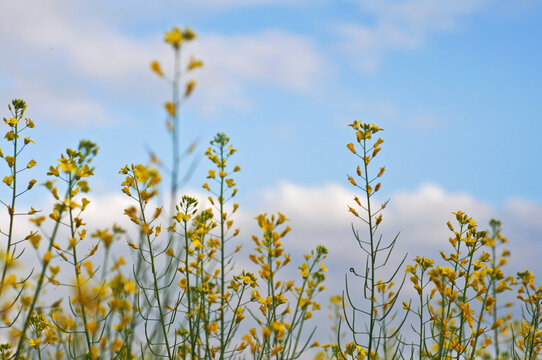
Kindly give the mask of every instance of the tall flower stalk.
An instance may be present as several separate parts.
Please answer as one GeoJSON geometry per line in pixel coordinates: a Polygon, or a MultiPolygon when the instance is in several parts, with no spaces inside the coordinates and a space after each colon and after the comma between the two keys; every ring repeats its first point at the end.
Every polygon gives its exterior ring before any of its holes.
{"type": "Polygon", "coordinates": [[[370,171],[370,164],[381,151],[382,137],[373,142],[373,136],[382,130],[379,126],[354,121],[350,126],[355,132],[357,144],[349,143],[347,149],[361,160],[361,165],[357,167],[355,176],[348,176],[349,183],[362,193],[362,198],[354,197],[356,205],[348,207],[350,213],[367,226],[368,238],[364,239],[352,225],[354,236],[366,259],[363,270],[356,270],[352,267],[350,271],[354,277],[362,281],[362,304],[358,304],[352,297],[348,276],[346,280],[346,293],[344,297],[348,303],[345,307],[345,320],[352,334],[353,342],[346,345],[346,349],[343,355],[358,356],[366,356],[370,359],[377,359],[382,348],[384,358],[394,359],[399,357],[401,344],[397,336],[406,316],[401,320],[395,330],[390,332],[390,324],[387,320],[395,317],[396,312],[395,308],[399,294],[404,282],[404,277],[397,290],[393,290],[393,282],[406,257],[387,276],[386,280],[378,278],[378,270],[386,267],[397,240],[397,236],[386,244],[382,242],[382,235],[378,236],[377,231],[383,219],[382,212],[388,202],[383,203],[375,210],[372,198],[381,188],[380,179],[386,169],[382,166],[376,175],[372,175],[370,171]],[[360,315],[367,318],[367,324],[361,328],[357,320],[360,315]]]}
{"type": "MultiPolygon", "coordinates": [[[[170,167],[168,171],[171,176],[170,189],[170,206],[169,215],[174,216],[178,197],[178,190],[181,184],[188,180],[192,173],[195,164],[194,162],[183,177],[180,172],[180,167],[182,159],[180,135],[181,137],[180,109],[183,104],[192,94],[197,84],[194,80],[189,80],[182,86],[181,79],[185,72],[188,73],[203,66],[203,62],[191,56],[187,65],[183,66],[181,54],[184,44],[194,40],[197,34],[190,28],[186,27],[182,30],[175,26],[171,31],[166,32],[164,38],[165,42],[171,46],[173,50],[173,72],[171,76],[167,76],[162,69],[161,65],[157,60],[153,60],[150,65],[153,72],[168,83],[171,87],[171,99],[165,103],[164,107],[167,114],[166,126],[171,139],[172,152],[171,163],[170,167]],[[180,90],[183,86],[184,92],[180,90]]],[[[187,155],[193,151],[195,143],[186,148],[184,154],[187,155]]]]}

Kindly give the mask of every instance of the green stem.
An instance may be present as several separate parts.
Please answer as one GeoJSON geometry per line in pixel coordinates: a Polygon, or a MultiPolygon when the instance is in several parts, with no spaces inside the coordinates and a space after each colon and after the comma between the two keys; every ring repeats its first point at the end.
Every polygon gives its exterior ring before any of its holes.
{"type": "MultiPolygon", "coordinates": [[[[91,354],[91,341],[87,326],[87,319],[85,307],[82,301],[82,293],[80,277],[79,271],[77,265],[78,265],[77,252],[76,246],[74,243],[73,250],[74,268],[75,272],[77,288],[80,303],[82,319],[83,319],[84,331],[86,341],[89,354],[91,354]]],[[[75,233],[73,217],[73,212],[71,204],[72,197],[71,192],[73,185],[72,175],[70,172],[68,179],[68,193],[69,207],[68,211],[69,215],[71,237],[75,238],[75,233]]]]}
{"type": "MultiPolygon", "coordinates": [[[[444,335],[441,330],[439,342],[439,352],[437,356],[437,359],[445,358],[450,348],[443,346],[444,342],[444,335]]],[[[442,318],[443,321],[450,319],[450,313],[452,309],[452,302],[448,300],[447,305],[446,314],[442,318]]],[[[460,239],[457,239],[457,244],[455,250],[458,258],[460,253],[461,243],[460,239]]],[[[454,263],[454,272],[457,273],[459,266],[459,258],[454,263]]],[[[455,287],[455,282],[452,282],[450,287],[452,294],[455,287]]],[[[459,233],[462,234],[464,225],[460,225],[459,233]]]]}
{"type": "MultiPolygon", "coordinates": [[[[186,289],[185,294],[187,297],[188,306],[187,315],[189,327],[189,333],[191,348],[191,355],[193,359],[195,356],[195,339],[198,337],[193,327],[192,310],[192,297],[190,284],[189,259],[189,255],[188,251],[189,245],[188,228],[187,221],[183,220],[184,227],[183,225],[185,244],[185,248],[184,253],[185,257],[184,261],[185,271],[185,275],[187,280],[186,285],[186,289]]],[[[188,211],[188,207],[186,210],[188,211]]]]}
{"type": "MultiPolygon", "coordinates": [[[[475,248],[477,244],[475,243],[470,251],[469,258],[469,262],[465,276],[465,281],[461,301],[464,305],[467,298],[467,291],[469,287],[469,281],[471,273],[470,273],[474,256],[475,248]]],[[[458,339],[459,343],[463,343],[463,331],[465,324],[466,317],[463,313],[460,318],[459,335],[458,339]]],[[[458,351],[457,354],[456,359],[459,360],[461,355],[463,351],[458,351]]]]}
{"type": "MultiPolygon", "coordinates": [[[[8,240],[7,244],[4,264],[3,268],[2,275],[0,282],[0,296],[4,288],[5,276],[6,278],[8,267],[9,267],[8,263],[12,261],[13,256],[10,256],[10,253],[12,242],[14,223],[14,217],[16,197],[17,171],[17,154],[18,124],[16,124],[14,129],[15,135],[13,149],[13,164],[12,171],[13,181],[12,179],[13,187],[11,203],[11,211],[9,211],[10,218],[8,234],[8,240]]],[[[17,112],[14,114],[17,116],[17,112]]]]}
{"type": "MultiPolygon", "coordinates": [[[[304,280],[298,296],[294,313],[291,324],[291,327],[286,336],[284,343],[286,349],[286,344],[288,344],[286,353],[287,355],[291,354],[295,354],[295,349],[296,351],[298,343],[299,339],[299,335],[297,338],[294,345],[293,350],[291,350],[292,344],[291,336],[296,325],[296,321],[299,321],[297,317],[300,310],[300,301],[303,296],[305,288],[309,279],[308,275],[304,280]]],[[[311,274],[315,265],[319,261],[315,260],[309,268],[309,274],[311,274]]],[[[301,313],[300,320],[304,316],[304,312],[305,311],[301,310],[302,314],[301,313]]]]}
{"type": "MultiPolygon", "coordinates": [[[[41,272],[36,287],[31,304],[27,313],[27,316],[24,323],[15,353],[12,358],[16,358],[20,353],[22,349],[25,338],[26,332],[30,323],[30,319],[36,305],[45,277],[45,273],[47,269],[49,263],[43,262],[41,272]]],[[[48,244],[47,252],[51,251],[59,226],[61,222],[60,221],[64,208],[59,209],[58,218],[56,222],[48,244]]],[[[69,195],[69,188],[68,192],[64,198],[66,199],[69,195]]]]}
{"type": "Polygon", "coordinates": [[[422,269],[420,277],[420,286],[421,290],[419,295],[420,299],[420,310],[419,314],[420,322],[420,330],[419,337],[420,335],[419,348],[419,360],[422,360],[424,338],[425,338],[424,334],[423,311],[424,306],[423,301],[423,280],[424,270],[422,269]]]}
{"type": "MultiPolygon", "coordinates": [[[[180,160],[179,147],[179,124],[180,120],[179,115],[179,108],[180,104],[179,95],[179,86],[181,73],[180,72],[180,48],[175,48],[174,65],[174,72],[172,88],[172,101],[175,107],[175,113],[172,118],[173,130],[171,133],[172,141],[172,151],[173,155],[172,160],[172,174],[170,200],[170,217],[175,213],[176,198],[178,189],[178,181],[180,160]]],[[[172,220],[170,220],[170,227],[172,224],[172,220]]]]}
{"type": "MultiPolygon", "coordinates": [[[[220,290],[221,296],[220,319],[220,360],[224,360],[224,357],[226,345],[224,342],[224,326],[225,328],[224,309],[226,301],[224,297],[225,295],[225,235],[224,202],[224,177],[220,175],[220,195],[219,199],[220,217],[220,274],[220,290]]],[[[220,144],[220,168],[223,172],[225,168],[224,149],[225,144],[222,138],[220,144]]]]}
{"type": "MultiPolygon", "coordinates": [[[[243,287],[240,294],[236,305],[233,309],[234,316],[236,317],[237,311],[239,308],[241,304],[241,300],[242,300],[246,285],[243,285],[243,287]]],[[[234,334],[234,329],[236,324],[235,320],[230,323],[230,327],[228,331],[228,333],[226,337],[226,342],[229,342],[231,338],[234,334]]]]}
{"type": "MultiPolygon", "coordinates": [[[[492,248],[492,257],[493,261],[492,266],[492,271],[493,277],[495,277],[497,268],[496,261],[497,261],[496,254],[496,248],[495,243],[497,239],[497,231],[495,226],[493,229],[493,236],[494,242],[492,248]]],[[[499,360],[500,351],[499,346],[499,331],[498,327],[494,327],[493,331],[495,354],[495,360],[499,360]]],[[[496,299],[497,294],[496,291],[496,281],[493,281],[491,287],[493,299],[496,299]]],[[[498,309],[496,305],[493,308],[493,324],[496,324],[498,317],[497,313],[498,309]]]]}
{"type": "MultiPolygon", "coordinates": [[[[375,271],[376,255],[374,247],[374,231],[372,223],[372,215],[369,189],[368,164],[364,159],[365,190],[367,205],[368,221],[370,240],[370,256],[371,266],[370,270],[371,274],[369,279],[370,283],[370,291],[371,301],[370,315],[368,347],[368,359],[371,359],[371,354],[373,346],[374,331],[376,318],[375,317],[374,309],[375,303],[375,271]]],[[[366,139],[363,140],[364,158],[367,158],[366,139]]]]}
{"type": "MultiPolygon", "coordinates": [[[[153,278],[153,291],[158,305],[159,315],[159,319],[161,327],[163,334],[168,356],[168,359],[172,360],[173,358],[169,344],[168,336],[165,323],[164,322],[164,316],[158,284],[158,280],[155,262],[155,258],[152,246],[152,243],[149,234],[145,233],[149,250],[150,259],[153,278]]],[[[142,220],[146,225],[146,221],[143,203],[139,189],[138,183],[137,179],[134,173],[134,182],[138,196],[138,200],[140,208],[142,220]]]]}
{"type": "MultiPolygon", "coordinates": [[[[480,334],[479,335],[480,330],[486,303],[489,295],[489,292],[486,288],[486,291],[483,300],[481,304],[481,308],[477,323],[476,330],[474,337],[474,342],[472,346],[471,354],[469,358],[470,360],[474,359],[477,342],[478,338],[479,338],[480,334]]],[[[490,286],[490,288],[493,282],[493,277],[491,280],[490,286]]]]}

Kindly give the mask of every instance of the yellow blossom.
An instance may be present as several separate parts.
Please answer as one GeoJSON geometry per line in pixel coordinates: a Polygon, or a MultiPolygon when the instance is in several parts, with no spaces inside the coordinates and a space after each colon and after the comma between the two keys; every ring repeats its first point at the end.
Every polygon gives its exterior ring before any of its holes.
{"type": "Polygon", "coordinates": [[[190,71],[203,66],[203,62],[202,61],[197,59],[192,56],[191,56],[188,64],[187,69],[188,70],[190,71]]]}
{"type": "Polygon", "coordinates": [[[29,345],[37,349],[39,348],[42,341],[40,337],[33,339],[29,339],[29,345]]]}
{"type": "Polygon", "coordinates": [[[183,39],[183,35],[178,27],[174,27],[171,31],[165,33],[165,37],[164,38],[165,42],[171,44],[174,48],[178,49],[183,39]]]}
{"type": "Polygon", "coordinates": [[[196,82],[194,81],[189,81],[186,85],[184,97],[189,97],[192,93],[196,85],[196,82]]]}
{"type": "Polygon", "coordinates": [[[152,61],[150,65],[152,71],[158,75],[158,76],[163,77],[164,75],[163,71],[162,70],[159,62],[157,61],[152,61]]]}
{"type": "Polygon", "coordinates": [[[166,102],[164,106],[169,115],[173,117],[174,116],[176,115],[176,106],[173,102],[169,101],[167,102],[166,102]]]}

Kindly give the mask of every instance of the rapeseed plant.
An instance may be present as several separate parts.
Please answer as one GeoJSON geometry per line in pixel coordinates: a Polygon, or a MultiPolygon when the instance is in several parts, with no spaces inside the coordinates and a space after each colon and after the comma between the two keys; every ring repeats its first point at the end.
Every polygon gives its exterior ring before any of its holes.
{"type": "Polygon", "coordinates": [[[382,137],[373,142],[373,136],[383,130],[376,125],[354,121],[350,126],[355,132],[357,146],[351,143],[346,146],[350,152],[360,159],[361,163],[356,169],[356,175],[346,177],[351,185],[364,194],[361,199],[355,196],[354,200],[356,205],[348,207],[349,212],[366,225],[368,230],[368,239],[364,239],[352,225],[353,234],[365,258],[364,268],[360,270],[349,268],[355,279],[360,279],[362,288],[362,301],[358,303],[352,297],[348,277],[346,281],[345,297],[348,306],[344,305],[345,321],[352,334],[353,341],[347,344],[341,352],[341,356],[351,356],[357,358],[377,359],[382,352],[385,358],[395,359],[401,357],[402,343],[400,332],[406,318],[406,314],[400,319],[396,317],[399,313],[396,309],[400,291],[404,283],[404,276],[397,288],[394,280],[406,258],[406,254],[385,281],[377,277],[377,272],[386,267],[399,235],[387,243],[382,243],[382,235],[377,236],[377,232],[383,218],[383,211],[387,205],[387,201],[383,203],[375,210],[372,198],[381,188],[380,180],[385,171],[385,167],[381,167],[376,175],[371,175],[369,166],[381,150],[382,137]],[[359,316],[369,318],[360,326],[358,320],[359,316]],[[399,320],[395,327],[390,323],[395,320],[399,320]]]}
{"type": "MultiPolygon", "coordinates": [[[[195,142],[188,146],[183,154],[180,151],[180,136],[181,132],[180,119],[180,108],[184,103],[192,94],[196,86],[195,80],[188,80],[184,85],[184,92],[181,91],[181,77],[199,68],[203,67],[203,61],[191,56],[188,63],[184,67],[181,61],[181,52],[184,44],[192,41],[196,38],[196,34],[191,28],[186,27],[182,30],[175,26],[171,31],[166,32],[164,38],[165,42],[173,48],[174,56],[173,73],[169,76],[163,71],[159,61],[153,60],[150,65],[151,70],[164,81],[171,86],[171,99],[167,101],[164,105],[167,114],[166,127],[170,136],[172,145],[172,153],[171,164],[168,171],[171,176],[170,189],[170,215],[174,214],[175,205],[177,201],[178,190],[190,177],[194,169],[195,161],[190,167],[184,176],[180,179],[180,165],[183,155],[187,155],[194,151],[196,144],[195,142]]],[[[154,153],[151,153],[151,160],[160,165],[161,163],[154,153]]]]}
{"type": "Polygon", "coordinates": [[[403,300],[403,315],[399,311],[391,312],[397,302],[405,277],[395,291],[393,281],[405,259],[401,261],[399,266],[387,271],[393,275],[386,280],[377,280],[376,271],[385,268],[397,238],[383,246],[381,235],[377,240],[375,235],[382,218],[382,210],[387,206],[385,201],[375,212],[370,199],[381,187],[379,180],[386,168],[381,167],[376,176],[370,176],[368,171],[369,165],[381,149],[382,139],[371,142],[373,135],[382,130],[377,126],[356,121],[349,125],[355,130],[357,146],[350,142],[346,148],[363,162],[356,170],[357,177],[348,175],[349,183],[363,192],[363,200],[354,197],[356,205],[348,207],[348,211],[368,226],[368,239],[363,239],[353,227],[355,239],[366,256],[364,271],[349,270],[357,278],[362,279],[363,303],[359,304],[354,302],[351,295],[351,285],[347,277],[343,317],[351,333],[352,341],[343,346],[337,345],[327,352],[327,358],[384,359],[407,358],[432,359],[510,359],[537,358],[541,348],[540,332],[541,306],[539,294],[542,288],[534,286],[534,276],[528,271],[518,273],[517,280],[503,271],[511,252],[497,249],[508,241],[501,235],[501,222],[492,219],[490,225],[492,232],[480,230],[476,221],[461,211],[454,212],[458,225],[454,227],[449,221],[447,226],[453,235],[448,239],[454,250],[450,252],[440,251],[444,264],[423,256],[416,256],[413,263],[406,266],[405,272],[417,295],[417,300],[403,300]],[[502,299],[509,299],[513,289],[517,287],[517,297],[523,304],[521,321],[514,320],[511,311],[513,304],[502,299]],[[360,316],[365,316],[368,320],[360,327],[355,326],[360,316]],[[399,321],[392,331],[388,324],[395,320],[399,321]],[[378,262],[380,252],[385,259],[378,262]],[[502,309],[509,309],[503,317],[502,309]],[[408,324],[411,329],[405,329],[403,324],[408,324]],[[407,315],[411,316],[410,321],[405,320],[407,315]]]}

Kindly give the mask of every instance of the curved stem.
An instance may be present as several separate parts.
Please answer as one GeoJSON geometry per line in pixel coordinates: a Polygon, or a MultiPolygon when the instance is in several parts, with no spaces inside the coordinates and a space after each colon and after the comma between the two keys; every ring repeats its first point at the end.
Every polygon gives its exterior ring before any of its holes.
{"type": "MultiPolygon", "coordinates": [[[[9,264],[12,258],[10,254],[12,243],[14,223],[14,217],[16,197],[17,171],[17,158],[18,150],[17,152],[18,127],[17,123],[14,128],[15,136],[13,146],[13,161],[12,174],[13,178],[12,182],[13,186],[12,191],[11,207],[8,209],[10,217],[8,235],[8,239],[2,275],[0,282],[0,296],[4,288],[5,277],[6,277],[9,264]]],[[[14,114],[17,116],[17,112],[14,114]]]]}
{"type": "MultiPolygon", "coordinates": [[[[159,313],[159,319],[168,355],[168,359],[172,360],[173,358],[169,344],[168,336],[166,328],[164,321],[164,316],[158,284],[157,274],[155,262],[155,256],[153,251],[151,239],[149,234],[145,232],[147,242],[149,249],[150,261],[153,278],[153,291],[157,302],[159,313]]],[[[140,208],[142,220],[146,225],[146,221],[143,203],[139,189],[137,178],[134,175],[134,182],[136,190],[138,194],[138,200],[140,208]]]]}
{"type": "MultiPolygon", "coordinates": [[[[84,332],[88,350],[89,354],[91,354],[91,341],[89,333],[87,326],[87,317],[85,307],[82,300],[82,293],[80,275],[80,267],[78,267],[77,251],[77,247],[74,243],[73,250],[74,269],[75,273],[77,290],[80,303],[81,313],[84,328],[84,332]]],[[[70,227],[71,239],[75,238],[75,233],[73,215],[73,210],[71,205],[73,181],[72,175],[70,172],[68,179],[68,192],[69,208],[68,210],[70,223],[70,227]]]]}
{"type": "MultiPolygon", "coordinates": [[[[17,358],[18,355],[20,355],[27,330],[30,323],[30,319],[36,305],[45,277],[45,273],[49,263],[43,262],[41,271],[31,304],[28,310],[26,319],[25,320],[18,343],[17,348],[12,358],[17,358]]],[[[64,208],[60,208],[58,215],[58,218],[56,222],[52,233],[50,237],[47,252],[51,251],[53,246],[54,241],[56,237],[57,232],[61,223],[60,220],[64,210],[64,208]]],[[[68,196],[68,192],[65,197],[64,196],[65,200],[68,196]]]]}
{"type": "MultiPolygon", "coordinates": [[[[376,255],[374,247],[374,231],[372,223],[372,217],[369,188],[368,163],[364,160],[365,189],[367,205],[368,222],[370,239],[370,253],[369,255],[371,263],[370,271],[371,273],[369,281],[370,283],[370,303],[371,301],[370,315],[368,347],[368,358],[371,359],[371,355],[376,321],[375,316],[375,269],[376,255]]],[[[366,146],[366,139],[363,139],[364,158],[368,157],[366,146]]]]}

